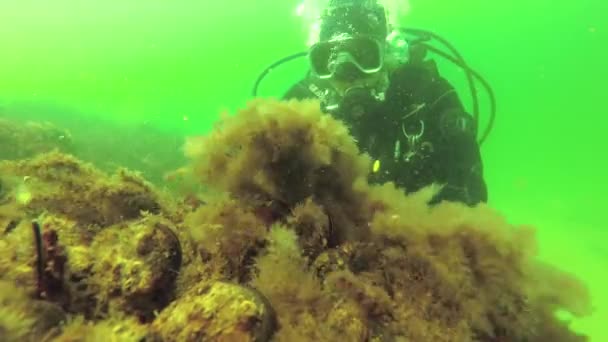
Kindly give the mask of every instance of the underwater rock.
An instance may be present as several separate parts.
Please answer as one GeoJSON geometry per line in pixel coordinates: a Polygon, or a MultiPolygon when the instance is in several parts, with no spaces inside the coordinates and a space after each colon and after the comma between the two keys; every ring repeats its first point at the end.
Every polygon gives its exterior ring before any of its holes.
{"type": "Polygon", "coordinates": [[[153,216],[148,216],[138,221],[118,225],[106,228],[96,236],[91,245],[91,249],[96,257],[91,271],[93,275],[88,283],[97,288],[99,307],[109,306],[111,310],[120,310],[137,315],[141,319],[148,322],[153,316],[155,311],[161,310],[170,301],[175,280],[179,272],[182,260],[182,253],[180,243],[170,222],[153,216]]]}
{"type": "Polygon", "coordinates": [[[12,121],[4,118],[0,118],[0,160],[13,160],[33,157],[41,153],[49,152],[56,149],[60,151],[68,153],[73,151],[73,146],[70,132],[57,127],[49,122],[28,122],[12,121]]]}
{"type": "Polygon", "coordinates": [[[4,281],[8,281],[24,291],[33,298],[37,298],[37,288],[35,262],[37,253],[34,241],[34,237],[30,223],[23,222],[16,225],[15,228],[0,235],[0,280],[4,281]]]}
{"type": "Polygon", "coordinates": [[[269,341],[275,329],[275,314],[268,302],[259,292],[253,289],[235,284],[223,282],[215,282],[213,283],[202,283],[196,286],[161,312],[152,324],[154,330],[162,337],[165,342],[176,341],[241,341],[262,342],[269,341]]]}
{"type": "Polygon", "coordinates": [[[254,210],[234,199],[221,199],[202,206],[186,217],[186,224],[189,228],[191,236],[196,245],[196,251],[205,259],[207,264],[212,267],[214,273],[222,274],[224,279],[243,282],[249,279],[254,258],[263,247],[267,228],[265,222],[257,216],[254,210]]]}
{"type": "Polygon", "coordinates": [[[36,313],[37,319],[31,328],[32,330],[30,334],[41,336],[52,329],[58,330],[58,326],[68,318],[67,314],[56,304],[46,301],[37,300],[30,302],[29,305],[32,311],[36,313]]]}
{"type": "Polygon", "coordinates": [[[0,222],[5,227],[0,233],[0,278],[10,280],[21,286],[34,298],[39,297],[55,303],[72,313],[82,313],[86,318],[107,317],[109,309],[129,312],[149,321],[155,310],[161,310],[170,299],[172,287],[181,265],[181,247],[172,221],[145,213],[161,213],[161,203],[151,186],[136,174],[123,170],[111,178],[73,157],[53,151],[30,160],[1,162],[3,192],[0,202],[0,222]],[[120,260],[129,265],[138,264],[142,272],[131,278],[121,267],[120,260]],[[105,266],[113,270],[118,278],[99,273],[105,266]],[[35,217],[39,218],[33,230],[31,222],[35,217]],[[142,217],[137,222],[125,221],[142,217]]]}
{"type": "Polygon", "coordinates": [[[34,297],[39,297],[55,303],[72,313],[80,313],[87,317],[107,317],[109,310],[128,312],[143,320],[150,320],[154,311],[162,309],[171,298],[173,286],[181,265],[182,250],[171,221],[155,216],[147,216],[139,220],[109,227],[96,234],[71,221],[47,215],[36,226],[40,231],[40,247],[36,247],[34,234],[24,223],[0,240],[0,246],[13,247],[0,250],[0,278],[9,279],[19,284],[34,297]],[[39,260],[39,266],[31,262],[34,258],[39,260]]]}
{"type": "MultiPolygon", "coordinates": [[[[152,186],[135,173],[122,169],[111,177],[69,155],[62,154],[58,152],[50,152],[29,160],[0,162],[0,170],[4,182],[10,184],[9,194],[4,200],[5,205],[19,205],[30,215],[36,215],[45,212],[59,214],[85,225],[107,226],[121,221],[140,217],[142,212],[160,213],[162,207],[160,198],[154,191],[152,186]]],[[[0,204],[0,212],[4,206],[0,204]]]]}
{"type": "Polygon", "coordinates": [[[50,339],[49,342],[95,342],[99,341],[134,342],[164,342],[161,338],[150,330],[148,325],[142,324],[135,318],[126,316],[117,315],[112,318],[98,321],[87,321],[80,316],[71,320],[62,326],[61,334],[50,339]]]}
{"type": "Polygon", "coordinates": [[[0,234],[8,234],[17,227],[23,215],[22,206],[17,202],[15,197],[11,194],[13,191],[10,185],[0,176],[0,234]]]}
{"type": "Polygon", "coordinates": [[[368,341],[370,336],[369,323],[364,311],[355,301],[338,301],[328,314],[327,321],[328,326],[336,336],[341,336],[342,341],[363,342],[368,341]]]}
{"type": "Polygon", "coordinates": [[[54,304],[49,302],[32,299],[28,297],[26,292],[5,281],[0,281],[0,341],[30,341],[39,340],[51,334],[51,330],[55,329],[68,317],[61,308],[54,304]]]}
{"type": "Polygon", "coordinates": [[[312,267],[320,278],[323,279],[330,273],[336,271],[349,270],[356,273],[365,272],[373,272],[383,268],[385,261],[382,257],[382,252],[380,247],[372,243],[366,242],[346,242],[335,248],[327,249],[320,254],[313,262],[312,267]]]}
{"type": "Polygon", "coordinates": [[[203,204],[163,197],[137,174],[122,169],[112,178],[75,158],[55,152],[27,160],[0,162],[2,189],[0,201],[0,341],[42,340],[35,331],[47,330],[60,341],[87,340],[91,335],[102,340],[139,341],[389,341],[452,342],[543,341],[565,342],[589,340],[555,317],[556,310],[565,310],[578,317],[590,314],[590,300],[585,286],[577,278],[537,261],[534,229],[510,225],[502,215],[484,204],[473,208],[447,201],[430,208],[426,205],[435,192],[433,186],[409,195],[392,184],[370,185],[365,182],[370,160],[360,153],[344,125],[320,112],[318,102],[255,100],[235,116],[231,116],[208,136],[190,141],[188,148],[192,170],[201,182],[203,204]],[[28,312],[41,296],[47,308],[28,312]],[[45,317],[44,310],[54,317],[66,317],[64,325],[45,317]],[[39,240],[32,231],[32,221],[39,223],[39,240]]]}

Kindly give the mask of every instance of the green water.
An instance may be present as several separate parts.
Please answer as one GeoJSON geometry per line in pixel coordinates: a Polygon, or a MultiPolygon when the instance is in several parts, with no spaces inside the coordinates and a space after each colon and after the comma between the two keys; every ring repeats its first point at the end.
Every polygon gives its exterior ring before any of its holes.
{"type": "MultiPolygon", "coordinates": [[[[235,110],[248,100],[255,77],[268,64],[288,54],[304,50],[307,32],[295,13],[299,0],[222,1],[166,0],[47,1],[5,0],[0,2],[0,108],[65,124],[75,131],[75,136],[98,138],[88,143],[101,146],[109,141],[124,146],[129,136],[120,137],[121,132],[137,132],[149,128],[162,138],[164,154],[179,153],[179,141],[167,144],[173,137],[207,132],[221,110],[235,110]]],[[[598,0],[569,1],[521,0],[498,2],[483,1],[411,0],[411,13],[404,18],[403,25],[433,30],[450,40],[471,64],[491,82],[498,99],[498,116],[495,129],[482,150],[492,206],[499,208],[512,222],[537,225],[539,232],[541,256],[582,277],[590,287],[597,310],[595,316],[574,322],[575,328],[592,334],[592,341],[608,341],[608,331],[601,325],[608,321],[608,231],[603,217],[607,194],[605,138],[608,127],[606,96],[608,73],[608,3],[598,0]]],[[[305,61],[297,61],[273,72],[260,87],[261,96],[278,96],[305,72],[305,61]]],[[[464,75],[449,64],[441,63],[441,72],[457,85],[465,101],[469,101],[464,75]]],[[[114,158],[117,163],[139,165],[135,160],[101,152],[97,160],[114,158]]]]}

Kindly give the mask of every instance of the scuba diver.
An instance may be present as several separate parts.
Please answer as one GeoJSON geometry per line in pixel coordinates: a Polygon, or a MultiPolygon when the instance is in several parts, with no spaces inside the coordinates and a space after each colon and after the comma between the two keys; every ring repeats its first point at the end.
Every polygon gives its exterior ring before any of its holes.
{"type": "Polygon", "coordinates": [[[462,202],[470,206],[487,200],[487,191],[477,135],[477,119],[467,113],[454,88],[448,81],[440,76],[434,61],[425,59],[426,49],[410,45],[405,55],[399,44],[390,43],[396,38],[389,31],[386,10],[375,0],[330,0],[321,17],[319,41],[309,49],[308,56],[311,70],[307,76],[288,90],[282,99],[320,99],[322,110],[341,120],[347,125],[362,151],[368,153],[374,161],[369,182],[380,183],[391,181],[408,192],[414,192],[433,183],[444,186],[430,203],[437,203],[443,200],[462,202]]]}
{"type": "Polygon", "coordinates": [[[477,72],[469,67],[457,50],[445,39],[432,32],[422,29],[390,27],[385,9],[375,0],[330,0],[321,17],[319,41],[308,50],[282,58],[265,68],[255,82],[251,96],[257,97],[260,84],[267,75],[282,64],[298,58],[307,57],[311,68],[305,78],[289,89],[282,99],[296,99],[315,98],[320,100],[323,111],[331,114],[348,125],[360,148],[374,159],[370,182],[377,183],[392,181],[410,193],[433,183],[442,184],[443,189],[430,203],[436,203],[442,200],[459,201],[471,205],[487,201],[487,189],[484,179],[480,148],[492,130],[496,115],[496,100],[490,84],[477,72]],[[425,57],[429,51],[461,68],[466,76],[472,102],[471,115],[466,112],[453,86],[440,75],[434,61],[425,57]],[[475,81],[479,82],[489,96],[490,113],[487,127],[479,131],[479,101],[475,81]],[[431,45],[431,41],[439,42],[449,49],[449,53],[431,45]]]}

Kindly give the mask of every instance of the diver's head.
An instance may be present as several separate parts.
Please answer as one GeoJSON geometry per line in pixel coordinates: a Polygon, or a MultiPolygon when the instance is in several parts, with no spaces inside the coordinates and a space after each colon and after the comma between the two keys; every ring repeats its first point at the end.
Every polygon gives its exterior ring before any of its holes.
{"type": "Polygon", "coordinates": [[[328,6],[324,11],[321,18],[319,41],[311,47],[309,55],[312,71],[318,78],[330,80],[334,85],[339,86],[374,81],[376,74],[383,69],[385,46],[388,30],[385,9],[374,0],[329,0],[328,6]]]}

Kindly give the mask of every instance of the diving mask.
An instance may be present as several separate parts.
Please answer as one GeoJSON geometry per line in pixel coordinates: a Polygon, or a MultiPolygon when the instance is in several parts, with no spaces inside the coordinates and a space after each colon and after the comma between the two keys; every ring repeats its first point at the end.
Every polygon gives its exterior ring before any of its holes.
{"type": "Polygon", "coordinates": [[[364,36],[348,36],[320,42],[312,46],[309,53],[309,58],[311,65],[312,72],[321,79],[337,78],[346,81],[351,81],[360,77],[378,72],[382,69],[384,61],[383,54],[383,46],[375,38],[364,36]]]}

